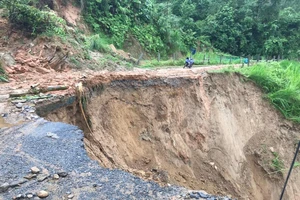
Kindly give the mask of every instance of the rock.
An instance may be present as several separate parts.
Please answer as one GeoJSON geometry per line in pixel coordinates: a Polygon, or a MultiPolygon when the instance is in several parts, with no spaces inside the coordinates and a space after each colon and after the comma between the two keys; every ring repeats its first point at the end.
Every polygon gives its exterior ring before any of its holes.
{"type": "Polygon", "coordinates": [[[197,199],[199,199],[200,198],[198,193],[191,193],[189,194],[190,198],[197,199]]]}
{"type": "Polygon", "coordinates": [[[65,177],[68,176],[68,173],[66,172],[60,172],[56,173],[61,177],[65,177]]]}
{"type": "Polygon", "coordinates": [[[45,198],[49,196],[49,193],[46,191],[42,190],[38,192],[37,195],[37,196],[41,198],[45,198]]]}
{"type": "Polygon", "coordinates": [[[36,174],[38,174],[40,171],[40,169],[36,167],[32,167],[31,169],[31,173],[36,174]]]}
{"type": "Polygon", "coordinates": [[[203,191],[204,192],[198,192],[199,196],[202,198],[207,198],[212,197],[210,195],[203,191]]]}
{"type": "Polygon", "coordinates": [[[271,147],[269,148],[272,153],[276,152],[275,151],[273,147],[271,147]]]}
{"type": "Polygon", "coordinates": [[[59,136],[58,138],[57,134],[49,132],[47,133],[47,137],[49,137],[55,139],[59,139],[59,136]]]}
{"type": "Polygon", "coordinates": [[[33,178],[36,178],[38,176],[35,174],[29,174],[25,176],[24,177],[24,178],[29,180],[33,178]]]}
{"type": "Polygon", "coordinates": [[[15,60],[11,54],[9,53],[0,53],[0,59],[4,61],[4,64],[10,67],[14,65],[15,65],[15,60]]]}
{"type": "Polygon", "coordinates": [[[34,195],[30,193],[26,195],[28,199],[29,198],[33,198],[34,196],[34,195]]]}
{"type": "Polygon", "coordinates": [[[69,196],[68,194],[68,199],[72,199],[74,196],[74,194],[70,194],[69,196]]]}
{"type": "Polygon", "coordinates": [[[7,191],[9,187],[9,183],[5,183],[1,185],[0,186],[0,193],[6,192],[7,191]]]}
{"type": "Polygon", "coordinates": [[[53,177],[53,179],[58,180],[59,179],[59,175],[58,174],[54,174],[53,177]]]}
{"type": "Polygon", "coordinates": [[[21,99],[23,100],[14,100],[10,102],[13,104],[24,103],[28,100],[24,99],[21,99]]]}
{"type": "Polygon", "coordinates": [[[41,175],[39,175],[37,179],[39,181],[37,182],[41,182],[45,180],[49,177],[49,175],[43,174],[41,175]]]}
{"type": "Polygon", "coordinates": [[[17,103],[15,106],[20,109],[21,107],[22,109],[23,104],[24,103],[17,103]]]}
{"type": "Polygon", "coordinates": [[[26,198],[26,196],[21,194],[16,195],[18,196],[13,197],[14,200],[20,200],[26,198]]]}
{"type": "Polygon", "coordinates": [[[44,74],[50,73],[51,71],[42,67],[39,67],[33,66],[31,67],[36,67],[36,71],[39,73],[44,74]]]}
{"type": "Polygon", "coordinates": [[[19,186],[24,183],[28,181],[25,179],[21,179],[16,181],[15,181],[11,183],[10,182],[10,187],[14,187],[19,186]]]}
{"type": "Polygon", "coordinates": [[[8,113],[2,113],[1,116],[2,117],[4,118],[8,116],[8,113]]]}
{"type": "Polygon", "coordinates": [[[35,109],[31,108],[27,111],[30,113],[34,113],[35,111],[35,109]]]}
{"type": "Polygon", "coordinates": [[[9,98],[9,94],[1,94],[0,97],[0,102],[6,102],[9,98]]]}

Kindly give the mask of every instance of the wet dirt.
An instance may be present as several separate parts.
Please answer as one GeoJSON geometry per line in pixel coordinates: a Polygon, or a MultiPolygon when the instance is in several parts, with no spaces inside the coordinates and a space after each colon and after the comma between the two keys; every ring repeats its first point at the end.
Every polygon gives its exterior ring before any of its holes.
{"type": "Polygon", "coordinates": [[[1,116],[0,119],[0,128],[6,128],[11,127],[14,125],[7,123],[1,116]]]}

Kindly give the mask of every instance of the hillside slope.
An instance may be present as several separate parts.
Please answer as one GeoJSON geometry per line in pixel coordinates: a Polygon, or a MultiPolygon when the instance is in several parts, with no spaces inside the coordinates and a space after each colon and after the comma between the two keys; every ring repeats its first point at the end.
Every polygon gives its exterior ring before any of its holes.
{"type": "MultiPolygon", "coordinates": [[[[79,125],[85,132],[85,145],[91,157],[99,161],[102,166],[124,169],[144,178],[153,180],[163,183],[171,183],[184,186],[193,189],[202,189],[215,194],[229,194],[240,199],[277,199],[280,195],[286,173],[293,156],[296,142],[299,137],[299,126],[285,120],[267,101],[262,98],[263,94],[253,83],[245,81],[242,76],[209,74],[193,71],[173,70],[168,70],[149,71],[145,74],[140,72],[103,74],[85,83],[90,89],[87,96],[86,112],[94,133],[88,131],[77,104],[56,111],[46,116],[49,120],[62,121],[79,125]],[[276,160],[283,163],[283,167],[274,165],[276,160]]],[[[289,184],[285,199],[298,199],[300,194],[298,168],[295,168],[289,184]]]]}

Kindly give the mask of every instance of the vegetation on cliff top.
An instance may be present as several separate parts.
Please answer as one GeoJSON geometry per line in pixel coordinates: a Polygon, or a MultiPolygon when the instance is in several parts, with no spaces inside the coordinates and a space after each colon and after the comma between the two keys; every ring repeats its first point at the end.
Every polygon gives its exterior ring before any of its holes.
{"type": "Polygon", "coordinates": [[[231,67],[220,70],[217,72],[236,72],[241,74],[254,81],[258,85],[259,85],[266,94],[266,98],[269,99],[272,104],[288,119],[295,121],[300,122],[300,63],[295,61],[289,61],[285,60],[280,62],[262,63],[256,64],[250,67],[239,68],[235,68],[231,67]]]}

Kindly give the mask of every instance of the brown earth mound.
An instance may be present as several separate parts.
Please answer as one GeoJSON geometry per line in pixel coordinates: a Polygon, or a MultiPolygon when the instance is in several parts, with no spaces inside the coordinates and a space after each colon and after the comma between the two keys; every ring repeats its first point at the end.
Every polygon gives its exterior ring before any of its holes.
{"type": "MultiPolygon", "coordinates": [[[[193,189],[201,189],[216,194],[228,194],[241,199],[278,199],[280,195],[286,173],[294,153],[295,143],[299,137],[299,127],[283,119],[281,115],[263,98],[260,90],[250,82],[245,82],[244,78],[237,75],[208,75],[204,73],[193,74],[191,70],[176,77],[159,75],[151,77],[132,72],[130,75],[110,74],[99,76],[86,83],[90,89],[86,95],[88,103],[84,104],[85,112],[93,132],[89,132],[80,110],[77,104],[58,110],[47,116],[49,120],[69,122],[78,125],[85,130],[85,141],[86,147],[91,157],[99,161],[102,166],[127,170],[146,179],[152,179],[164,184],[168,183],[180,185],[193,189]],[[284,164],[280,169],[274,164],[276,160],[284,164]]],[[[299,169],[295,168],[287,188],[285,199],[300,199],[299,175],[299,169]]]]}

